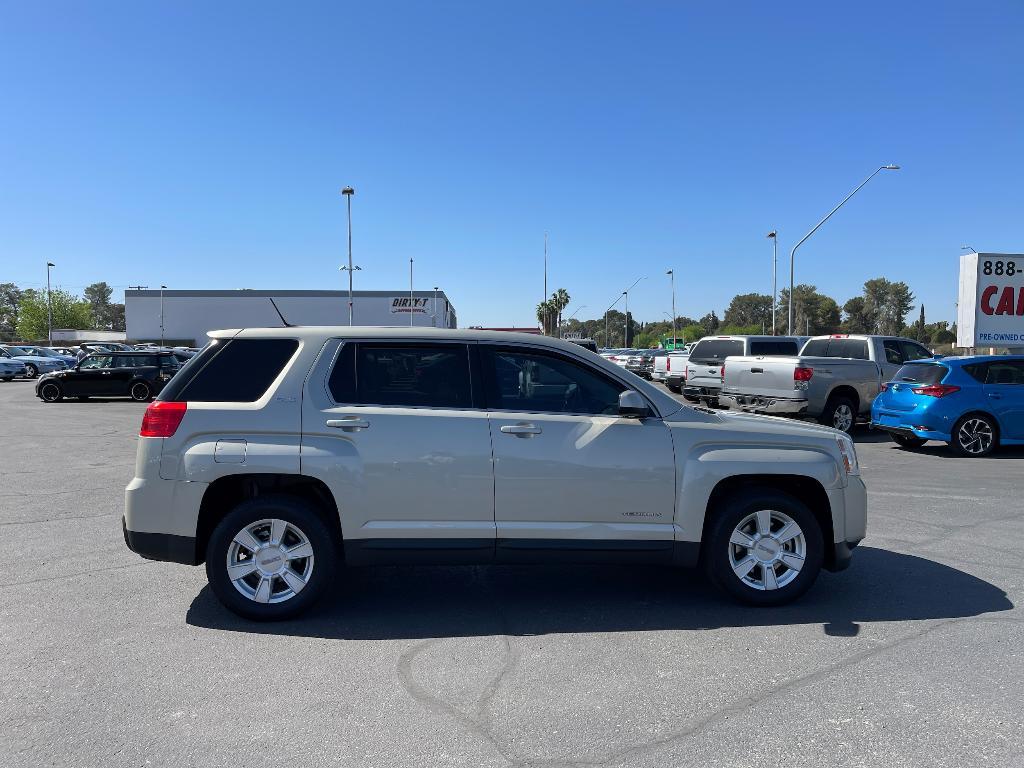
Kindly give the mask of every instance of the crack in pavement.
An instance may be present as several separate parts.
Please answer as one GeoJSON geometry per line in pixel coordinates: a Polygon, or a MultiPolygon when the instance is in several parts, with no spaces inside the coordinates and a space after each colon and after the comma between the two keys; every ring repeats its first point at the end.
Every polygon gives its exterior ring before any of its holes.
{"type": "Polygon", "coordinates": [[[7,587],[20,586],[64,580],[115,570],[121,570],[130,568],[150,566],[160,564],[156,561],[145,561],[143,562],[133,563],[117,566],[113,566],[57,576],[29,580],[18,582],[8,582],[7,587]]]}

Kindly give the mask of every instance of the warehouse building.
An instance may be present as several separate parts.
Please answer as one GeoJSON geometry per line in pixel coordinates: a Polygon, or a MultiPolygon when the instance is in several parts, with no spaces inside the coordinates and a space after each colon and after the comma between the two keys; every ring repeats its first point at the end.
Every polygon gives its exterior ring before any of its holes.
{"type": "MultiPolygon", "coordinates": [[[[287,322],[296,325],[349,325],[349,296],[347,291],[317,290],[127,290],[125,294],[126,338],[136,341],[158,341],[162,338],[171,343],[202,346],[210,330],[251,327],[279,327],[283,323],[274,308],[275,303],[287,322]]],[[[443,291],[355,291],[352,295],[353,324],[364,326],[405,326],[455,328],[457,323],[456,313],[443,291]]]]}

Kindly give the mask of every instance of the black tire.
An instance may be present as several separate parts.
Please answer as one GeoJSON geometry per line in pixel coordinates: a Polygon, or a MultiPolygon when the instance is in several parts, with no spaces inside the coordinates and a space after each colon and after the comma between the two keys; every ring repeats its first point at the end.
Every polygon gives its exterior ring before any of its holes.
{"type": "Polygon", "coordinates": [[[45,402],[58,402],[63,399],[64,395],[63,391],[58,383],[49,381],[44,383],[40,389],[39,394],[40,398],[45,402]]]}
{"type": "Polygon", "coordinates": [[[925,445],[928,441],[925,439],[914,436],[894,433],[890,433],[890,438],[902,448],[911,450],[920,448],[925,445]]]}
{"type": "Polygon", "coordinates": [[[26,377],[30,379],[34,379],[38,377],[39,372],[34,364],[28,363],[26,366],[26,377]]]}
{"type": "Polygon", "coordinates": [[[136,381],[131,384],[129,392],[130,397],[137,402],[146,402],[152,398],[153,394],[150,385],[144,381],[136,381]]]}
{"type": "MultiPolygon", "coordinates": [[[[290,618],[308,609],[320,598],[328,584],[334,581],[334,571],[338,554],[334,540],[326,524],[313,506],[299,498],[283,495],[265,495],[243,502],[227,514],[214,529],[206,548],[206,572],[213,592],[224,606],[242,617],[256,621],[274,621],[290,618]],[[313,549],[311,571],[305,586],[291,597],[276,603],[260,603],[240,592],[229,577],[227,569],[227,558],[234,537],[251,524],[270,518],[282,520],[298,528],[307,538],[313,549]]],[[[283,586],[283,579],[276,582],[283,586]]]]}
{"type": "Polygon", "coordinates": [[[856,405],[850,398],[843,396],[832,396],[827,402],[824,410],[819,418],[821,424],[838,429],[848,434],[852,433],[856,420],[857,410],[856,405]]]}
{"type": "Polygon", "coordinates": [[[8,382],[9,382],[13,381],[14,377],[12,376],[8,376],[10,377],[3,377],[3,381],[8,382]]]}
{"type": "MultiPolygon", "coordinates": [[[[967,414],[957,421],[951,432],[952,439],[949,444],[955,454],[962,457],[983,457],[991,455],[999,443],[999,435],[997,423],[989,415],[975,413],[967,414]],[[991,437],[987,445],[972,445],[966,440],[966,435],[962,433],[966,425],[970,431],[970,422],[977,422],[986,425],[991,437]]],[[[981,428],[973,430],[976,434],[981,428]]]]}
{"type": "MultiPolygon", "coordinates": [[[[712,510],[702,546],[702,566],[710,581],[720,589],[739,601],[760,606],[776,606],[790,602],[801,596],[812,586],[820,571],[824,558],[824,541],[821,529],[813,513],[798,499],[788,494],[771,488],[755,487],[733,494],[712,510]],[[764,510],[782,513],[797,523],[804,535],[804,561],[796,575],[783,585],[771,590],[760,589],[745,582],[734,572],[731,560],[742,547],[738,548],[730,541],[737,526],[752,514],[764,510]]],[[[784,566],[773,566],[773,573],[780,573],[785,579],[788,569],[784,566]]],[[[766,581],[762,565],[756,565],[762,574],[762,581],[766,581]]]]}

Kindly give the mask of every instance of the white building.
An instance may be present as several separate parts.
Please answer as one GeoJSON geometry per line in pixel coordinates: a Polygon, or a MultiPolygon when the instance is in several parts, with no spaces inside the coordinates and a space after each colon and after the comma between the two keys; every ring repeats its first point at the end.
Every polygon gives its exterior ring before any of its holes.
{"type": "MultiPolygon", "coordinates": [[[[209,330],[251,327],[281,327],[281,320],[274,308],[275,303],[289,325],[348,325],[348,292],[341,290],[242,290],[127,290],[125,294],[126,338],[136,341],[158,341],[162,338],[171,342],[202,346],[209,330]]],[[[432,327],[456,328],[456,313],[443,291],[422,291],[406,291],[354,291],[353,296],[353,324],[365,326],[409,326],[432,327]]]]}

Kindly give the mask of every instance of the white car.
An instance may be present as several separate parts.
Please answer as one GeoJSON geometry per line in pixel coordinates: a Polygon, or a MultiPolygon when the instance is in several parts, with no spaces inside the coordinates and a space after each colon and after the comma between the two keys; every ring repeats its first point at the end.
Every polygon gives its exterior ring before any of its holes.
{"type": "Polygon", "coordinates": [[[821,569],[842,570],[866,531],[866,494],[851,439],[828,427],[688,407],[658,388],[569,342],[526,334],[420,328],[288,327],[213,332],[213,341],[171,380],[143,417],[134,478],[126,488],[124,534],[128,547],[146,558],[205,565],[213,593],[230,609],[253,620],[281,619],[308,608],[341,574],[342,565],[414,563],[639,562],[703,567],[716,585],[743,601],[770,606],[789,602],[811,587],[821,569]]]}

